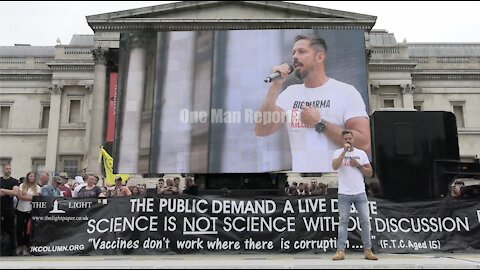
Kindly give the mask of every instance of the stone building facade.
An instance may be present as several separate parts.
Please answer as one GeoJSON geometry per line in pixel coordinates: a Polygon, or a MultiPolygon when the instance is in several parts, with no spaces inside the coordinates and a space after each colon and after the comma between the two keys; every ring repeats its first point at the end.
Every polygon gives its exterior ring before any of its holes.
{"type": "Polygon", "coordinates": [[[72,177],[84,167],[84,159],[89,139],[91,98],[94,82],[93,78],[94,64],[92,59],[93,35],[74,35],[69,45],[59,45],[48,47],[43,47],[18,44],[14,46],[0,47],[0,104],[1,108],[0,145],[0,164],[11,163],[15,177],[25,176],[29,171],[67,171],[72,177]]]}
{"type": "Polygon", "coordinates": [[[456,118],[461,159],[465,161],[478,161],[480,154],[480,107],[476,105],[480,100],[480,43],[419,43],[397,42],[393,34],[383,30],[373,30],[369,35],[371,57],[369,64],[370,102],[371,111],[387,108],[410,108],[423,111],[446,111],[453,112],[456,118]]]}
{"type": "MultiPolygon", "coordinates": [[[[104,145],[108,91],[108,73],[117,69],[120,32],[151,30],[249,29],[292,28],[361,29],[365,31],[366,46],[369,56],[368,64],[370,112],[387,108],[407,108],[421,110],[450,111],[456,114],[461,158],[466,161],[478,160],[480,153],[480,91],[480,43],[419,43],[397,42],[393,33],[382,30],[372,30],[376,20],[373,16],[282,2],[264,1],[240,1],[236,2],[214,1],[199,2],[187,1],[176,3],[89,16],[87,21],[96,35],[74,35],[69,44],[44,47],[21,45],[0,47],[0,164],[12,163],[15,178],[23,176],[29,171],[67,171],[71,177],[82,171],[99,172],[98,147],[104,145]]],[[[138,43],[140,50],[143,44],[138,43]]]]}

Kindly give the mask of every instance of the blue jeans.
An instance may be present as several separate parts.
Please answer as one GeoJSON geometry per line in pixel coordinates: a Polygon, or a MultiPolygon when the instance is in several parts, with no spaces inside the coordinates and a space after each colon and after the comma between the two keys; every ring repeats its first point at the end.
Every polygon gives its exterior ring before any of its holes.
{"type": "Polygon", "coordinates": [[[339,219],[338,237],[337,250],[345,250],[346,246],[346,242],[348,237],[348,226],[350,214],[351,205],[353,202],[357,210],[360,222],[361,233],[361,237],[364,249],[371,249],[370,224],[368,204],[366,193],[358,193],[360,194],[352,195],[338,194],[338,208],[340,220],[339,219]]]}

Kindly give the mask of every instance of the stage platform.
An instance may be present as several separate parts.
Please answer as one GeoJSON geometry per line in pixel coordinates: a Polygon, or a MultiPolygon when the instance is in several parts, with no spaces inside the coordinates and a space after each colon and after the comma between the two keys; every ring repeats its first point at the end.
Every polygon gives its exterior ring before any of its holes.
{"type": "Polygon", "coordinates": [[[378,254],[380,259],[376,261],[370,261],[363,259],[363,253],[346,253],[346,259],[342,261],[331,261],[333,253],[311,254],[269,254],[247,255],[211,255],[179,255],[143,256],[36,256],[16,257],[1,257],[1,269],[79,269],[96,269],[100,268],[109,269],[159,269],[163,268],[190,269],[291,269],[329,269],[333,268],[368,269],[480,269],[480,254],[470,253],[446,253],[424,254],[378,254]]]}

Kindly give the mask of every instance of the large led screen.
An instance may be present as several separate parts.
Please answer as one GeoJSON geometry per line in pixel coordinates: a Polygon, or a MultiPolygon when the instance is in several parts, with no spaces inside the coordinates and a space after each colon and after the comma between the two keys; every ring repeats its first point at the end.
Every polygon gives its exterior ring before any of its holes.
{"type": "MultiPolygon", "coordinates": [[[[277,29],[265,30],[185,31],[122,33],[120,44],[116,138],[114,150],[116,173],[249,173],[282,171],[305,172],[332,172],[331,161],[333,151],[342,145],[329,139],[325,133],[315,132],[314,128],[299,125],[293,128],[293,119],[303,105],[312,106],[320,111],[323,120],[338,122],[339,128],[344,128],[346,120],[355,115],[345,112],[333,112],[344,107],[368,114],[367,78],[364,30],[322,30],[277,29]],[[310,98],[306,92],[294,97],[293,106],[283,104],[284,115],[263,115],[259,110],[267,95],[271,83],[264,83],[265,77],[272,73],[272,67],[284,63],[293,64],[292,52],[296,35],[317,35],[325,40],[327,47],[325,66],[331,90],[320,98],[310,98]],[[256,136],[255,124],[269,117],[274,121],[285,121],[279,130],[268,136],[256,136]],[[351,102],[355,97],[358,102],[351,102]]],[[[292,73],[281,88],[285,91],[294,86],[302,88],[303,82],[292,73]]]]}

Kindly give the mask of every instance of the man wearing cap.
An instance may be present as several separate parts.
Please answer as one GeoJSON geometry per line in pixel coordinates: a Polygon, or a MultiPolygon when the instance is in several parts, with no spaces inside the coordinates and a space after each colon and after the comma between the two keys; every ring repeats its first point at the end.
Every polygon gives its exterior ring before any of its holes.
{"type": "Polygon", "coordinates": [[[58,185],[62,183],[64,181],[58,176],[54,176],[52,179],[51,183],[41,188],[41,194],[42,196],[61,197],[63,196],[61,191],[58,187],[58,185]]]}
{"type": "Polygon", "coordinates": [[[62,180],[62,183],[59,184],[58,187],[61,191],[63,195],[63,197],[72,197],[72,193],[70,187],[67,186],[68,180],[68,174],[65,172],[61,172],[59,175],[62,180]]]}

